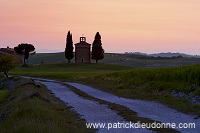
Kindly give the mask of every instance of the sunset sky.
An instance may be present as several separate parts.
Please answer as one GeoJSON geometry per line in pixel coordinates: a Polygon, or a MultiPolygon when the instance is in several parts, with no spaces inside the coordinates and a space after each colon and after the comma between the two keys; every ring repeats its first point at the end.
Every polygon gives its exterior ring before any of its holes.
{"type": "Polygon", "coordinates": [[[66,42],[66,35],[69,30],[72,31],[74,44],[79,42],[79,37],[83,35],[87,38],[87,42],[92,44],[96,32],[100,32],[102,38],[102,42],[105,52],[123,53],[126,52],[143,52],[148,53],[171,52],[177,52],[195,55],[200,55],[200,0],[83,0],[5,0],[0,0],[0,47],[14,47],[21,43],[32,43],[36,48],[36,52],[44,52],[51,51],[55,52],[64,51],[66,42]]]}

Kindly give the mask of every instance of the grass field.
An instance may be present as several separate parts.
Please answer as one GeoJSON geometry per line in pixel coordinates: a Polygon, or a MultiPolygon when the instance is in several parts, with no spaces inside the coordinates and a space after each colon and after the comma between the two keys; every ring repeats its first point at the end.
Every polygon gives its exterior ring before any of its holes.
{"type": "MultiPolygon", "coordinates": [[[[95,132],[95,130],[89,129],[86,128],[84,120],[80,119],[80,116],[71,110],[71,108],[57,98],[50,94],[50,93],[43,85],[36,83],[31,80],[27,79],[21,79],[17,81],[17,82],[15,87],[10,92],[8,97],[0,107],[0,132],[3,133],[38,133],[54,133],[71,132],[78,133],[83,132],[81,133],[95,132]]],[[[0,98],[4,97],[6,94],[3,95],[2,91],[0,91],[0,98]]]]}
{"type": "Polygon", "coordinates": [[[10,72],[14,75],[19,75],[41,77],[46,78],[57,79],[63,81],[67,81],[78,82],[88,84],[104,91],[110,92],[123,97],[136,99],[153,100],[161,102],[171,107],[183,112],[188,113],[194,113],[200,116],[200,105],[194,105],[190,103],[190,99],[194,97],[198,97],[200,94],[200,65],[182,66],[171,67],[157,68],[135,68],[117,65],[107,64],[79,64],[58,63],[54,64],[47,64],[32,66],[25,68],[20,67],[15,69],[10,72]],[[181,94],[181,97],[175,97],[171,94],[181,94]]]}
{"type": "Polygon", "coordinates": [[[53,78],[66,80],[70,81],[74,81],[83,78],[83,79],[88,77],[97,75],[99,74],[116,72],[124,70],[132,69],[132,67],[122,66],[118,65],[104,64],[80,64],[70,63],[72,64],[64,63],[57,63],[55,64],[44,64],[40,65],[30,66],[26,68],[20,67],[15,69],[11,71],[12,73],[10,74],[19,75],[34,76],[48,78],[53,78]]]}
{"type": "MultiPolygon", "coordinates": [[[[196,64],[200,64],[200,58],[188,58],[170,59],[139,59],[135,58],[129,54],[122,54],[110,53],[106,53],[104,54],[105,58],[102,60],[100,60],[100,63],[111,64],[117,64],[127,66],[135,67],[140,68],[159,67],[177,66],[188,65],[196,64]]],[[[34,64],[49,63],[66,63],[67,61],[65,57],[63,52],[59,52],[61,53],[38,53],[34,55],[30,56],[29,61],[30,64],[34,64]]],[[[70,61],[74,63],[74,58],[70,61]]],[[[92,60],[92,64],[93,63],[96,61],[92,60]]]]}
{"type": "Polygon", "coordinates": [[[7,90],[0,90],[0,104],[3,102],[8,95],[9,91],[7,90]]]}

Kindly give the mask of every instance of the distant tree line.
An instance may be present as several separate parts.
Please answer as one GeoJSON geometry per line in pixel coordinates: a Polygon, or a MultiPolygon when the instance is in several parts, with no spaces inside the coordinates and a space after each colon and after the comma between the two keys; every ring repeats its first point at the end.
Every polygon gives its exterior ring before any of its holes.
{"type": "Polygon", "coordinates": [[[167,57],[163,57],[159,56],[157,57],[144,55],[134,54],[131,54],[127,55],[131,58],[140,59],[152,59],[150,60],[155,59],[153,60],[160,59],[176,59],[183,58],[181,55],[177,56],[167,57]]]}

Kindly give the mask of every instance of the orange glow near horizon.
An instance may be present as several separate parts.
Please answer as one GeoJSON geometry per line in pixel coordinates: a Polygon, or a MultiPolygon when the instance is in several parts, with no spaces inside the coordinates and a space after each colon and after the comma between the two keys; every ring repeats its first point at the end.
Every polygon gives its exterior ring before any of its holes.
{"type": "Polygon", "coordinates": [[[89,0],[82,1],[78,0],[19,0],[15,1],[11,0],[1,0],[0,11],[1,11],[0,16],[1,19],[0,24],[0,46],[4,47],[8,46],[13,47],[23,42],[35,44],[36,50],[43,49],[58,51],[64,51],[66,34],[70,30],[73,35],[73,42],[76,43],[79,41],[79,37],[83,34],[87,37],[87,42],[92,43],[96,32],[101,32],[103,47],[106,52],[144,52],[148,53],[169,52],[182,52],[190,54],[196,54],[200,55],[200,6],[200,0],[103,0],[99,1],[89,0]]]}

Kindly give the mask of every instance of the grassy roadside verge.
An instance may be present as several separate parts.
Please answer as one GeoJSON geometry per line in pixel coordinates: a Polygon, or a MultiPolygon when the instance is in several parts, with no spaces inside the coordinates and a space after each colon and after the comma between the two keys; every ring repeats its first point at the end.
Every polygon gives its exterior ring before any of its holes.
{"type": "Polygon", "coordinates": [[[8,95],[9,91],[7,90],[0,90],[0,106],[1,104],[4,100],[5,100],[8,95]]]}
{"type": "Polygon", "coordinates": [[[130,89],[129,88],[123,89],[117,89],[118,85],[103,81],[103,82],[100,80],[96,80],[95,82],[81,81],[78,82],[81,83],[82,83],[100,90],[117,95],[118,96],[131,99],[137,99],[141,100],[154,101],[164,104],[169,107],[175,109],[180,112],[182,112],[188,114],[194,115],[198,116],[194,118],[200,118],[200,105],[189,103],[187,99],[184,99],[176,98],[168,94],[162,93],[164,94],[157,94],[149,92],[148,91],[147,93],[145,88],[140,90],[141,89],[136,90],[130,89]]]}
{"type": "Polygon", "coordinates": [[[9,91],[8,88],[9,90],[8,83],[5,83],[5,79],[6,80],[4,76],[3,78],[0,74],[0,106],[4,100],[5,100],[9,93],[9,91]]]}
{"type": "Polygon", "coordinates": [[[163,103],[170,107],[182,112],[189,114],[194,114],[200,117],[200,105],[196,104],[193,104],[188,100],[192,97],[200,97],[200,65],[193,65],[191,66],[172,67],[162,68],[146,68],[129,70],[121,72],[117,72],[97,75],[86,79],[88,80],[82,79],[81,82],[89,85],[104,91],[123,97],[133,99],[138,99],[156,101],[163,103]],[[180,97],[176,97],[177,93],[182,95],[180,97]]]}
{"type": "Polygon", "coordinates": [[[56,133],[67,132],[73,132],[77,133],[81,132],[84,133],[93,132],[96,130],[87,129],[85,125],[85,121],[81,119],[76,113],[71,110],[70,111],[71,107],[66,106],[64,103],[57,98],[51,95],[51,94],[43,85],[35,83],[31,80],[27,79],[20,79],[17,83],[16,87],[10,92],[8,97],[1,106],[0,111],[0,132],[12,132],[29,133],[44,132],[53,133],[58,132],[56,133]]]}

